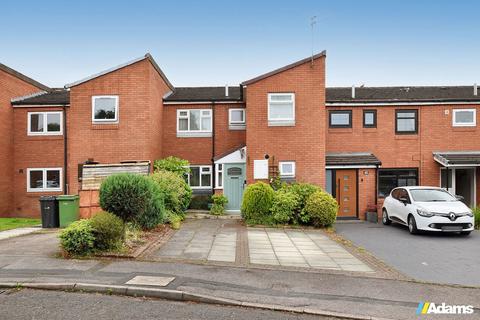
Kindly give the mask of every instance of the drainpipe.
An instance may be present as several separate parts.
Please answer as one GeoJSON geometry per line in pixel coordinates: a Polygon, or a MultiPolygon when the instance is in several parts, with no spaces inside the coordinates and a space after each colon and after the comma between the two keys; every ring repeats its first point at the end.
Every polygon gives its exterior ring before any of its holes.
{"type": "Polygon", "coordinates": [[[215,155],[215,102],[213,101],[211,102],[212,110],[212,151],[211,149],[212,155],[211,159],[212,165],[212,194],[213,194],[215,189],[216,183],[216,171],[214,159],[215,155]]]}
{"type": "Polygon", "coordinates": [[[63,105],[63,126],[64,146],[64,165],[63,163],[64,169],[64,184],[63,188],[64,194],[68,194],[68,157],[67,159],[68,155],[67,134],[67,118],[66,105],[63,105]]]}

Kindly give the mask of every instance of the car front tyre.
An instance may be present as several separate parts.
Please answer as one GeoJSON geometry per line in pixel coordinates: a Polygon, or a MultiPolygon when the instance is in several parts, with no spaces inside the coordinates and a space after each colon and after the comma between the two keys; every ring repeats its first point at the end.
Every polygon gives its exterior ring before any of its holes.
{"type": "Polygon", "coordinates": [[[382,212],[382,223],[385,225],[390,225],[392,221],[390,219],[388,216],[387,210],[385,209],[383,209],[382,212]]]}
{"type": "Polygon", "coordinates": [[[415,219],[411,214],[408,219],[408,226],[410,234],[418,234],[418,231],[415,219]]]}

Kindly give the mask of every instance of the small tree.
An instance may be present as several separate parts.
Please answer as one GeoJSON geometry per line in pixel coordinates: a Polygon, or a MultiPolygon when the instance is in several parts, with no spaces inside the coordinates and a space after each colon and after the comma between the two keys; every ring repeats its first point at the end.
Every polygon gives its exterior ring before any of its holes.
{"type": "Polygon", "coordinates": [[[166,158],[157,160],[154,161],[154,170],[155,172],[163,170],[172,172],[176,173],[182,177],[190,172],[189,165],[189,161],[187,160],[172,156],[166,158]]]}

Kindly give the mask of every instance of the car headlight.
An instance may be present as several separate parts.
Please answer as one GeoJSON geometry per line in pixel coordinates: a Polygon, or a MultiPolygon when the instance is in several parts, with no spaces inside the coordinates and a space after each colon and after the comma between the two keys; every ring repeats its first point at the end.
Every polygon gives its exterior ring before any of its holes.
{"type": "Polygon", "coordinates": [[[417,209],[417,213],[421,216],[426,217],[430,217],[434,216],[434,213],[431,212],[427,210],[423,209],[417,209]]]}
{"type": "Polygon", "coordinates": [[[470,217],[473,217],[473,212],[472,211],[468,211],[467,213],[466,211],[466,215],[470,217]]]}

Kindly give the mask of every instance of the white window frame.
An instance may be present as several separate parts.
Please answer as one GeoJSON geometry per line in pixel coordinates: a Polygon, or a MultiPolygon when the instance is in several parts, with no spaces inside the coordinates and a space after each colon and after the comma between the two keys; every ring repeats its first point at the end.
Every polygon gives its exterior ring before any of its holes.
{"type": "Polygon", "coordinates": [[[212,177],[213,175],[212,170],[212,166],[210,165],[190,165],[189,168],[199,168],[200,172],[199,171],[200,178],[199,180],[200,186],[191,186],[190,183],[190,171],[189,174],[187,176],[187,182],[191,189],[211,189],[212,187],[212,177]],[[209,186],[203,186],[202,183],[202,174],[206,174],[203,170],[208,168],[209,169],[210,179],[209,186]]]}
{"type": "MultiPolygon", "coordinates": [[[[281,125],[289,125],[294,124],[295,120],[295,93],[268,93],[268,120],[269,124],[274,125],[275,123],[279,123],[281,125]],[[271,101],[272,96],[291,96],[293,116],[292,118],[275,118],[273,119],[270,117],[271,113],[271,107],[272,99],[271,101]]],[[[273,103],[278,103],[278,101],[273,101],[273,103]]]]}
{"type": "Polygon", "coordinates": [[[229,124],[232,125],[245,125],[246,122],[245,117],[246,117],[245,108],[232,108],[230,109],[229,110],[229,124]],[[241,111],[242,113],[242,120],[240,121],[236,121],[232,120],[232,113],[235,111],[241,111]]]}
{"type": "Polygon", "coordinates": [[[224,183],[223,178],[224,180],[224,164],[215,164],[215,169],[216,167],[215,174],[215,188],[218,189],[223,189],[224,183]],[[222,173],[222,177],[220,180],[220,173],[222,173]]]}
{"type": "Polygon", "coordinates": [[[60,192],[62,191],[63,181],[63,168],[59,167],[55,168],[27,168],[27,192],[60,192]],[[47,178],[47,171],[59,171],[59,175],[60,179],[59,183],[60,187],[56,188],[48,188],[46,185],[47,181],[46,176],[47,178]],[[30,185],[30,172],[33,171],[41,171],[43,172],[42,176],[43,186],[42,188],[31,188],[30,185]]]}
{"type": "Polygon", "coordinates": [[[212,110],[210,109],[178,109],[177,112],[177,134],[187,133],[185,134],[192,133],[192,134],[199,133],[212,133],[212,110]],[[193,111],[200,111],[200,129],[198,130],[191,130],[190,127],[190,112],[193,111]],[[205,112],[206,110],[209,114],[210,122],[210,130],[202,130],[201,125],[202,127],[202,119],[207,117],[208,116],[203,116],[203,112],[205,112]],[[180,125],[179,127],[180,119],[187,119],[187,130],[180,130],[180,125]],[[187,112],[187,116],[184,116],[180,117],[180,112],[187,112]]]}
{"type": "Polygon", "coordinates": [[[295,177],[295,173],[296,169],[295,165],[295,161],[280,161],[279,164],[279,168],[280,176],[283,177],[295,177]],[[290,172],[288,173],[283,171],[283,165],[291,165],[292,167],[292,172],[290,172]]]}
{"type": "Polygon", "coordinates": [[[452,112],[452,125],[455,127],[475,127],[476,125],[476,108],[472,108],[468,109],[453,109],[452,112]],[[473,112],[473,122],[471,123],[460,123],[456,122],[456,113],[459,112],[465,112],[465,111],[469,112],[473,112]]]}
{"type": "Polygon", "coordinates": [[[47,112],[28,112],[27,127],[27,135],[30,136],[46,136],[63,135],[63,112],[59,111],[49,111],[47,112]],[[48,131],[47,124],[47,115],[49,114],[59,114],[60,116],[60,131],[50,132],[48,131]],[[43,116],[43,131],[41,132],[32,132],[31,129],[31,116],[36,114],[42,114],[43,116]]]}
{"type": "Polygon", "coordinates": [[[117,95],[102,95],[98,96],[92,96],[92,122],[95,123],[118,123],[119,121],[119,96],[117,95]],[[95,100],[101,98],[106,98],[115,99],[115,118],[113,119],[95,119],[95,100]]]}

